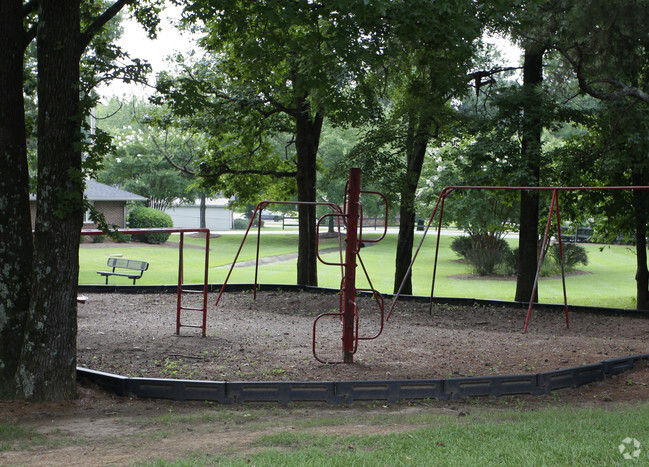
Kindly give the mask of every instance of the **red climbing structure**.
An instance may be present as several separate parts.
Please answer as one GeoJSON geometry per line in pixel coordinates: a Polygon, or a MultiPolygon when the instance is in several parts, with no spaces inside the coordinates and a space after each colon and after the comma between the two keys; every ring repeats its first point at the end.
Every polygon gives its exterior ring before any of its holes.
{"type": "MultiPolygon", "coordinates": [[[[262,210],[272,204],[313,205],[329,207],[331,211],[318,219],[316,232],[320,232],[320,225],[331,217],[335,218],[337,225],[340,261],[336,263],[326,261],[317,253],[318,260],[325,265],[337,266],[341,268],[340,311],[322,313],[314,319],[312,344],[314,357],[320,362],[329,364],[352,363],[360,340],[376,339],[382,332],[384,320],[384,302],[380,293],[374,289],[360,254],[361,244],[381,242],[387,231],[387,223],[388,205],[385,196],[377,192],[360,190],[361,170],[352,167],[345,191],[344,209],[333,203],[269,201],[264,201],[258,204],[252,216],[244,237],[216,300],[217,307],[222,296],[245,242],[257,216],[261,219],[262,210]],[[316,350],[317,332],[317,323],[326,316],[335,316],[339,318],[342,329],[342,361],[328,361],[319,357],[316,350]],[[385,229],[378,239],[363,239],[362,234],[363,217],[360,199],[361,194],[380,196],[385,204],[385,229]],[[379,332],[372,336],[359,336],[360,315],[356,301],[356,296],[358,291],[372,293],[380,312],[379,332]],[[369,289],[356,289],[356,269],[360,265],[370,285],[369,289]],[[341,231],[341,224],[347,234],[343,242],[341,231]]],[[[260,231],[261,222],[258,222],[257,251],[255,274],[254,297],[256,298],[258,279],[259,256],[261,236],[260,231]]],[[[316,241],[316,250],[318,251],[319,235],[316,241]]]]}

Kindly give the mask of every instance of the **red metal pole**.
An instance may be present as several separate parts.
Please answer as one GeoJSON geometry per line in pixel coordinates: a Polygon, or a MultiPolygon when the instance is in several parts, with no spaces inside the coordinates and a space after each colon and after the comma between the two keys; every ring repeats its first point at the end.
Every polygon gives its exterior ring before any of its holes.
{"type": "Polygon", "coordinates": [[[184,239],[184,232],[180,232],[179,249],[179,265],[178,274],[177,297],[177,311],[176,330],[176,334],[179,335],[179,331],[181,326],[181,319],[182,297],[183,273],[183,261],[184,239]]]}
{"type": "Polygon", "coordinates": [[[349,195],[347,201],[346,257],[345,258],[345,274],[343,294],[343,359],[344,363],[353,363],[353,358],[355,343],[355,331],[354,327],[356,311],[356,304],[355,300],[356,286],[355,282],[356,272],[356,257],[358,250],[358,235],[357,233],[358,223],[360,188],[360,168],[350,168],[349,195]]]}
{"type": "Polygon", "coordinates": [[[205,270],[204,274],[203,295],[203,310],[202,333],[202,337],[206,337],[206,327],[207,309],[208,301],[209,267],[210,241],[210,231],[205,232],[205,270]]]}
{"type": "Polygon", "coordinates": [[[537,290],[541,266],[544,259],[544,250],[547,240],[553,212],[555,207],[555,203],[558,196],[558,191],[553,189],[553,193],[547,222],[541,247],[535,278],[529,304],[525,323],[523,333],[527,332],[528,325],[530,320],[534,297],[537,290]]]}
{"type": "Polygon", "coordinates": [[[564,302],[564,308],[567,328],[569,328],[569,317],[567,301],[567,297],[565,277],[565,269],[564,260],[560,218],[559,199],[557,193],[556,206],[556,211],[558,235],[559,251],[560,264],[562,277],[563,294],[564,302]]]}
{"type": "Polygon", "coordinates": [[[441,200],[440,210],[440,214],[438,224],[437,232],[436,247],[434,259],[434,264],[432,281],[429,308],[429,314],[433,313],[432,312],[433,300],[434,296],[435,284],[437,267],[438,263],[439,249],[441,234],[441,230],[443,218],[444,204],[446,197],[441,200]]]}
{"type": "Polygon", "coordinates": [[[255,270],[254,281],[254,299],[256,300],[257,297],[258,281],[259,257],[260,253],[261,227],[262,223],[262,212],[266,205],[262,203],[258,203],[258,208],[253,215],[251,222],[254,223],[254,219],[258,212],[259,215],[257,233],[256,254],[255,270]]]}

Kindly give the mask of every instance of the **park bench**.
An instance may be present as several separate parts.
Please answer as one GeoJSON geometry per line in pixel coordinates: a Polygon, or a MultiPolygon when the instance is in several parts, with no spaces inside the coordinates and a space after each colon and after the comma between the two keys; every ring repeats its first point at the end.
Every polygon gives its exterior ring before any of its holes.
{"type": "Polygon", "coordinates": [[[108,284],[108,278],[111,276],[115,276],[128,277],[129,279],[133,279],[133,285],[135,285],[136,280],[142,277],[144,271],[148,270],[149,263],[145,261],[111,257],[107,261],[107,266],[112,268],[112,271],[97,271],[98,274],[106,277],[106,284],[108,284]],[[138,273],[120,272],[115,269],[124,270],[140,271],[138,273]]]}

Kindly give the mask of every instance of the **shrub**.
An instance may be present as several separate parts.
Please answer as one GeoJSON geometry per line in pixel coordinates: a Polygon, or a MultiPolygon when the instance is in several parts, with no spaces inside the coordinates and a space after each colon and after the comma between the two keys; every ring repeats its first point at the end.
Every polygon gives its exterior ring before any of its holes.
{"type": "MultiPolygon", "coordinates": [[[[588,257],[586,249],[582,246],[574,243],[562,243],[563,248],[564,266],[565,272],[572,272],[579,264],[588,265],[588,257]]],[[[554,262],[559,270],[560,272],[559,251],[559,243],[551,245],[548,251],[548,255],[554,262]]]]}
{"type": "Polygon", "coordinates": [[[452,240],[450,247],[452,251],[456,253],[460,257],[467,258],[467,254],[473,247],[471,237],[467,236],[462,236],[456,237],[452,240]]]}
{"type": "Polygon", "coordinates": [[[116,243],[127,243],[132,241],[132,235],[130,234],[125,234],[121,232],[117,232],[115,239],[116,243]]]}
{"type": "MultiPolygon", "coordinates": [[[[233,228],[235,230],[245,230],[247,229],[249,224],[249,220],[248,219],[238,218],[239,219],[234,219],[233,228]]],[[[259,223],[259,221],[257,217],[253,222],[253,227],[257,227],[259,223]]],[[[261,223],[261,227],[265,226],[264,225],[264,221],[262,219],[261,223]]]]}
{"type": "MultiPolygon", "coordinates": [[[[138,207],[129,214],[128,219],[130,228],[168,228],[173,227],[173,221],[169,215],[157,209],[142,207],[138,207]]],[[[164,243],[168,240],[170,233],[160,233],[133,234],[133,241],[142,241],[147,243],[158,244],[164,243]]]]}
{"type": "Polygon", "coordinates": [[[92,236],[91,237],[92,243],[104,243],[105,239],[106,239],[106,235],[94,235],[92,236]]]}
{"type": "Polygon", "coordinates": [[[500,263],[497,264],[495,271],[497,274],[504,275],[516,275],[518,272],[518,263],[519,259],[518,254],[518,248],[513,249],[509,248],[503,252],[503,257],[500,263]]]}
{"type": "Polygon", "coordinates": [[[504,268],[500,267],[499,273],[512,274],[516,272],[509,272],[512,268],[507,266],[513,262],[515,266],[516,260],[508,243],[503,239],[487,234],[488,235],[456,237],[451,243],[451,248],[457,255],[466,259],[478,275],[486,275],[493,274],[496,270],[497,266],[507,263],[504,268]]]}
{"type": "Polygon", "coordinates": [[[503,259],[503,253],[501,250],[490,248],[472,248],[467,254],[467,259],[475,271],[475,273],[481,276],[493,274],[497,264],[501,263],[503,259]]]}
{"type": "Polygon", "coordinates": [[[233,226],[234,230],[243,230],[247,229],[249,222],[248,220],[240,218],[236,218],[238,219],[234,219],[234,221],[233,226]]]}

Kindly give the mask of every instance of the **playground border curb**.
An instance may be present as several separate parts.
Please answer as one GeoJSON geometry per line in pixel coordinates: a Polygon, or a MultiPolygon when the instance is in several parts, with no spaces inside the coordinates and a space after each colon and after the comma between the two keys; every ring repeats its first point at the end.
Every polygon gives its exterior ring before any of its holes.
{"type": "Polygon", "coordinates": [[[514,395],[526,395],[543,396],[560,389],[581,387],[587,384],[603,380],[633,369],[639,361],[649,361],[649,353],[612,359],[593,364],[534,374],[418,380],[325,381],[320,382],[310,381],[205,381],[128,377],[77,367],[77,379],[91,382],[119,396],[135,396],[141,398],[170,399],[176,401],[211,401],[223,404],[234,404],[258,402],[272,402],[282,404],[297,402],[322,402],[334,405],[349,404],[358,401],[379,401],[394,402],[426,399],[444,401],[457,400],[480,396],[496,397],[514,395]]]}
{"type": "MultiPolygon", "coordinates": [[[[581,387],[587,384],[603,380],[633,369],[638,362],[649,362],[649,353],[605,360],[599,363],[533,374],[418,380],[315,381],[211,381],[129,377],[78,367],[77,379],[91,382],[119,396],[133,395],[142,398],[171,399],[177,401],[211,401],[223,404],[234,404],[254,402],[273,402],[283,404],[294,402],[323,402],[334,405],[350,404],[356,401],[379,401],[396,402],[408,400],[427,399],[443,401],[456,400],[482,396],[534,395],[541,396],[560,389],[581,387]]],[[[173,285],[151,286],[79,285],[79,292],[90,293],[153,293],[176,292],[177,286],[173,285]]],[[[450,297],[433,299],[434,303],[528,308],[526,303],[450,297]]],[[[573,312],[602,313],[636,317],[649,318],[649,311],[572,306],[568,309],[573,312]]],[[[337,294],[340,290],[315,287],[264,284],[257,287],[259,291],[279,290],[337,294]]],[[[228,284],[225,291],[245,291],[254,288],[251,284],[228,284]]],[[[563,310],[563,305],[534,304],[536,310],[563,310]]],[[[430,301],[430,297],[412,296],[401,296],[403,300],[430,301]]],[[[219,291],[222,285],[210,285],[210,291],[219,291]]],[[[184,287],[201,289],[202,285],[184,287]]]]}

